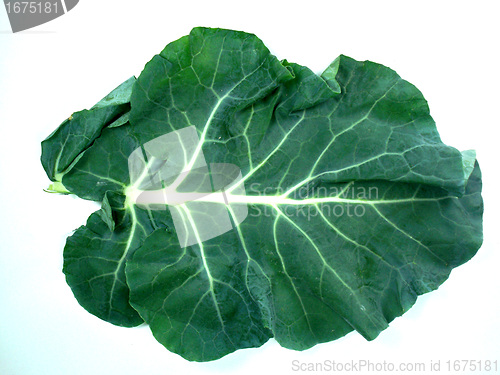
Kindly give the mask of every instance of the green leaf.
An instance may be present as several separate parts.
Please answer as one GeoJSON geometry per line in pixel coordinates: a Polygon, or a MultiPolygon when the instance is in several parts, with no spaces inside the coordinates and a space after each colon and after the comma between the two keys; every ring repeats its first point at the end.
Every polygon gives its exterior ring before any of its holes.
{"type": "Polygon", "coordinates": [[[160,211],[152,213],[133,206],[129,206],[125,196],[114,193],[107,193],[104,200],[102,209],[92,214],[89,218],[86,225],[77,229],[73,235],[68,238],[64,251],[64,272],[66,279],[79,303],[90,312],[102,319],[117,325],[128,327],[139,325],[144,322],[136,311],[129,304],[129,289],[126,283],[125,272],[125,265],[132,252],[141,245],[145,238],[160,226],[169,226],[159,218],[160,211]]]}
{"type": "Polygon", "coordinates": [[[89,110],[84,110],[74,113],[67,119],[48,137],[42,143],[42,153],[41,162],[47,174],[51,180],[60,182],[64,174],[70,169],[72,165],[92,143],[100,134],[103,128],[107,126],[118,126],[122,117],[126,115],[130,109],[130,97],[135,77],[132,77],[120,85],[89,110]]]}
{"type": "MultiPolygon", "coordinates": [[[[146,321],[159,343],[190,361],[215,360],[238,349],[260,346],[273,336],[283,347],[304,350],[318,343],[334,340],[355,329],[370,341],[414,304],[418,295],[437,289],[448,277],[452,269],[470,260],[482,243],[481,173],[473,151],[461,152],[442,143],[421,92],[384,65],[339,56],[320,76],[297,64],[278,60],[253,34],[219,29],[196,28],[187,36],[172,43],[152,59],[118,104],[126,106],[109,118],[92,117],[96,122],[92,142],[70,150],[59,141],[45,143],[41,160],[67,160],[60,166],[52,161],[46,174],[63,173],[58,180],[67,192],[102,203],[102,208],[68,239],[64,254],[64,271],[78,301],[93,314],[116,325],[133,326],[146,321]]],[[[88,130],[82,122],[71,133],[85,135],[88,130]]]]}

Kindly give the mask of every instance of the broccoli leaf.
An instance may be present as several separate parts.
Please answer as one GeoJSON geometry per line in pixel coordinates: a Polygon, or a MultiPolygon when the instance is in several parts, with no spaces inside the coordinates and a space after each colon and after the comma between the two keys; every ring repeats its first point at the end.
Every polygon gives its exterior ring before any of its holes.
{"type": "Polygon", "coordinates": [[[273,336],[283,347],[299,350],[339,338],[354,329],[370,341],[414,304],[418,295],[434,290],[447,279],[452,269],[471,259],[482,243],[481,173],[473,151],[461,152],[442,143],[421,92],[384,65],[339,56],[320,76],[295,63],[277,60],[255,35],[230,30],[196,28],[188,35],[168,45],[147,64],[139,77],[117,88],[121,94],[65,122],[43,143],[42,162],[49,177],[59,183],[57,190],[102,203],[102,208],[68,239],[64,253],[64,273],[80,304],[95,315],[116,325],[133,326],[146,321],[159,343],[190,361],[211,361],[241,348],[258,347],[273,336]]]}

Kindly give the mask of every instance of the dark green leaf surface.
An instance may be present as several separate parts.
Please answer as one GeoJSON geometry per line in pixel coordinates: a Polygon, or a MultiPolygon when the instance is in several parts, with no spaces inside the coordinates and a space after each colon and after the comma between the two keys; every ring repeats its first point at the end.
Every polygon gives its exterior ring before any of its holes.
{"type": "MultiPolygon", "coordinates": [[[[65,249],[64,271],[78,301],[93,314],[116,325],[133,326],[145,321],[162,345],[190,360],[211,361],[241,348],[258,347],[272,337],[285,347],[300,350],[341,337],[354,329],[370,341],[414,304],[418,295],[437,289],[448,277],[452,269],[471,259],[482,242],[481,174],[473,151],[461,152],[442,143],[422,94],[388,67],[340,56],[320,76],[297,64],[277,60],[254,35],[229,30],[196,28],[189,35],[172,43],[150,61],[133,85],[128,81],[117,89],[121,94],[85,114],[86,121],[65,123],[44,142],[42,161],[50,178],[61,183],[61,190],[102,203],[102,208],[68,239],[65,249]],[[212,191],[219,192],[214,165],[225,163],[241,168],[241,178],[224,188],[224,201],[213,201],[213,195],[202,195],[195,201],[227,214],[233,229],[207,240],[201,240],[204,229],[193,218],[201,212],[188,202],[159,206],[137,204],[137,197],[143,192],[150,164],[137,176],[132,176],[130,164],[136,149],[146,156],[146,143],[181,129],[193,129],[199,139],[192,158],[186,158],[182,170],[192,170],[200,154],[211,168],[212,191]],[[182,217],[199,240],[188,246],[181,244],[175,217],[182,217]],[[107,110],[105,117],[98,113],[100,107],[107,110]],[[88,137],[88,143],[76,141],[88,137]],[[248,214],[241,221],[242,210],[248,214]]],[[[175,193],[190,193],[184,184],[175,193]]]]}
{"type": "Polygon", "coordinates": [[[129,303],[129,289],[126,283],[125,272],[125,265],[133,250],[140,246],[146,237],[161,225],[164,228],[170,226],[155,212],[149,212],[136,207],[125,208],[125,197],[114,193],[107,193],[104,199],[102,208],[90,216],[86,225],[79,228],[67,241],[64,251],[64,271],[67,281],[80,304],[90,312],[102,319],[121,326],[131,327],[143,323],[142,319],[129,303]]]}
{"type": "Polygon", "coordinates": [[[61,181],[62,177],[79,156],[85,151],[100,134],[103,128],[107,126],[117,126],[123,123],[123,118],[130,109],[130,96],[132,91],[132,87],[135,81],[134,76],[123,83],[105,97],[89,110],[84,110],[74,113],[66,120],[48,137],[42,143],[42,164],[47,174],[52,181],[61,181]]]}

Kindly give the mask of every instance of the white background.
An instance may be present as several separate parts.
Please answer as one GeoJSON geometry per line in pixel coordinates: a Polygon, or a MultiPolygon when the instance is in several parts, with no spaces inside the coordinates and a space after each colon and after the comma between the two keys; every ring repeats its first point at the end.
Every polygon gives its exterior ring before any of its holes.
{"type": "Polygon", "coordinates": [[[82,0],[68,15],[27,31],[12,35],[5,10],[0,7],[0,375],[117,374],[295,374],[292,361],[308,362],[367,360],[374,362],[424,362],[429,373],[430,361],[441,361],[441,371],[446,374],[445,361],[457,359],[500,360],[500,264],[498,215],[499,109],[499,41],[498,11],[494,1],[305,1],[299,2],[247,1],[164,1],[82,0]],[[50,184],[40,164],[40,143],[57,125],[74,111],[89,107],[124,80],[140,73],[145,63],[168,43],[186,34],[195,26],[223,27],[256,33],[277,57],[305,65],[319,73],[341,53],[360,60],[368,59],[390,66],[424,93],[444,142],[461,150],[475,148],[484,175],[484,245],[471,261],[453,271],[448,281],[435,292],[421,297],[409,312],[396,320],[375,341],[367,342],[357,332],[301,353],[282,348],[273,340],[258,349],[241,350],[211,363],[191,363],[168,351],[155,341],[147,327],[129,329],[116,327],[97,319],[79,306],[65,282],[62,272],[62,251],[66,237],[84,221],[98,206],[78,199],[42,192],[50,184]]]}

